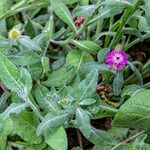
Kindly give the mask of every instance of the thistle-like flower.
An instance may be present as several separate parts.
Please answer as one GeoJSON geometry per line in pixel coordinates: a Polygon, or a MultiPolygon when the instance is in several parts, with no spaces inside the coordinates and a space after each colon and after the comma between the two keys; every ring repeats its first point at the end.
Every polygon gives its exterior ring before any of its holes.
{"type": "Polygon", "coordinates": [[[10,30],[8,35],[10,39],[15,40],[20,38],[21,36],[21,31],[15,28],[14,28],[10,30]]]}
{"type": "Polygon", "coordinates": [[[75,21],[75,25],[76,27],[80,27],[84,24],[85,20],[83,17],[78,17],[75,21]]]}
{"type": "Polygon", "coordinates": [[[108,67],[113,68],[119,71],[120,70],[126,66],[128,62],[128,57],[126,53],[124,51],[116,49],[117,50],[114,50],[110,53],[107,55],[107,62],[106,62],[108,66],[108,67]]]}

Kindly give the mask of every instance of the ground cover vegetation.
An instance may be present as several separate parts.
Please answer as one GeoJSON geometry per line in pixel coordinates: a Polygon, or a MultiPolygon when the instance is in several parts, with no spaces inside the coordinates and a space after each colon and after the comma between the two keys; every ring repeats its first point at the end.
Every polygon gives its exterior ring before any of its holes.
{"type": "Polygon", "coordinates": [[[0,0],[0,150],[150,150],[150,84],[149,80],[150,72],[150,0],[20,0],[0,0]]]}

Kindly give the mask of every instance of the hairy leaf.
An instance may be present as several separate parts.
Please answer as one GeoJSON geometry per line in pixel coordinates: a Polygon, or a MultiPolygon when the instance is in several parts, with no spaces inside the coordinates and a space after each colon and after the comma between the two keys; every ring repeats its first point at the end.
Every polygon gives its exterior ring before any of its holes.
{"type": "Polygon", "coordinates": [[[51,147],[54,149],[59,150],[66,150],[68,149],[67,145],[68,147],[67,141],[67,137],[65,129],[62,127],[57,128],[59,129],[55,129],[51,132],[50,133],[46,138],[46,143],[51,147]]]}
{"type": "Polygon", "coordinates": [[[33,113],[25,111],[23,111],[18,115],[15,114],[11,115],[11,117],[13,122],[15,133],[30,144],[37,144],[42,142],[42,141],[41,137],[37,137],[36,133],[36,129],[39,123],[39,120],[33,113]]]}
{"type": "Polygon", "coordinates": [[[115,117],[113,124],[116,126],[129,127],[135,128],[146,129],[144,130],[150,129],[149,122],[150,124],[150,100],[149,102],[150,96],[150,90],[139,90],[121,106],[115,117]]]}
{"type": "Polygon", "coordinates": [[[63,68],[58,69],[60,70],[54,71],[49,75],[49,76],[47,81],[43,82],[44,85],[48,86],[61,87],[61,86],[69,84],[73,78],[75,73],[75,68],[61,67],[63,68]]]}
{"type": "Polygon", "coordinates": [[[42,121],[39,125],[37,129],[37,135],[40,135],[44,130],[54,128],[60,126],[65,123],[68,119],[68,114],[65,112],[61,113],[56,114],[58,115],[53,115],[50,113],[49,113],[44,117],[42,121]]]}
{"type": "Polygon", "coordinates": [[[72,18],[71,14],[69,10],[64,3],[63,3],[59,0],[51,0],[52,10],[53,8],[53,10],[60,19],[67,24],[76,32],[76,28],[72,18]]]}
{"type": "Polygon", "coordinates": [[[99,44],[98,46],[95,42],[86,40],[87,41],[82,41],[72,40],[72,43],[76,46],[81,50],[89,53],[95,53],[101,49],[99,46],[99,44]]]}
{"type": "Polygon", "coordinates": [[[79,128],[85,137],[88,138],[90,137],[91,131],[90,119],[86,111],[79,107],[79,108],[76,109],[76,119],[79,126],[79,128]]]}
{"type": "Polygon", "coordinates": [[[11,114],[15,113],[16,114],[22,113],[20,112],[24,110],[26,109],[24,108],[28,107],[28,104],[26,103],[11,103],[11,104],[4,112],[0,114],[4,119],[7,119],[10,115],[11,114]]]}

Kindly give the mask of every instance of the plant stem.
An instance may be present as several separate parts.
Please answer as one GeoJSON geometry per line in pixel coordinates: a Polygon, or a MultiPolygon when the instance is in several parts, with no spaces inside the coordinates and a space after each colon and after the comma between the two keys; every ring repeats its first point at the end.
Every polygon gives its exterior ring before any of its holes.
{"type": "MultiPolygon", "coordinates": [[[[139,38],[135,40],[128,44],[124,49],[126,51],[134,45],[140,42],[141,40],[139,38]]],[[[148,34],[143,35],[142,39],[143,37],[143,40],[150,38],[150,33],[146,33],[148,34]]]]}
{"type": "Polygon", "coordinates": [[[112,47],[114,46],[119,42],[122,35],[121,31],[123,27],[124,27],[131,15],[133,15],[133,14],[140,5],[142,1],[143,0],[137,0],[133,7],[129,7],[124,13],[122,17],[121,22],[118,29],[116,33],[116,35],[112,40],[112,41],[109,46],[110,48],[114,48],[112,47]]]}
{"type": "Polygon", "coordinates": [[[137,138],[139,136],[145,132],[146,131],[142,131],[129,138],[122,142],[118,144],[114,147],[110,150],[114,150],[121,146],[121,145],[126,144],[137,138]]]}

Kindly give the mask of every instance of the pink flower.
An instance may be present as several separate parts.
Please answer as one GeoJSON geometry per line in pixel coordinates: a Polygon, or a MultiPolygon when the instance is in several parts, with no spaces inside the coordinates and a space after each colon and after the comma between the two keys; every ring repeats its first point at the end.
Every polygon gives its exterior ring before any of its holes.
{"type": "Polygon", "coordinates": [[[128,63],[128,57],[126,53],[124,51],[116,49],[117,50],[114,50],[110,53],[107,55],[107,63],[108,67],[113,68],[117,70],[121,70],[122,68],[126,68],[125,67],[128,63]]]}
{"type": "Polygon", "coordinates": [[[76,27],[80,27],[85,23],[85,19],[82,17],[78,17],[75,21],[75,25],[76,27]]]}

